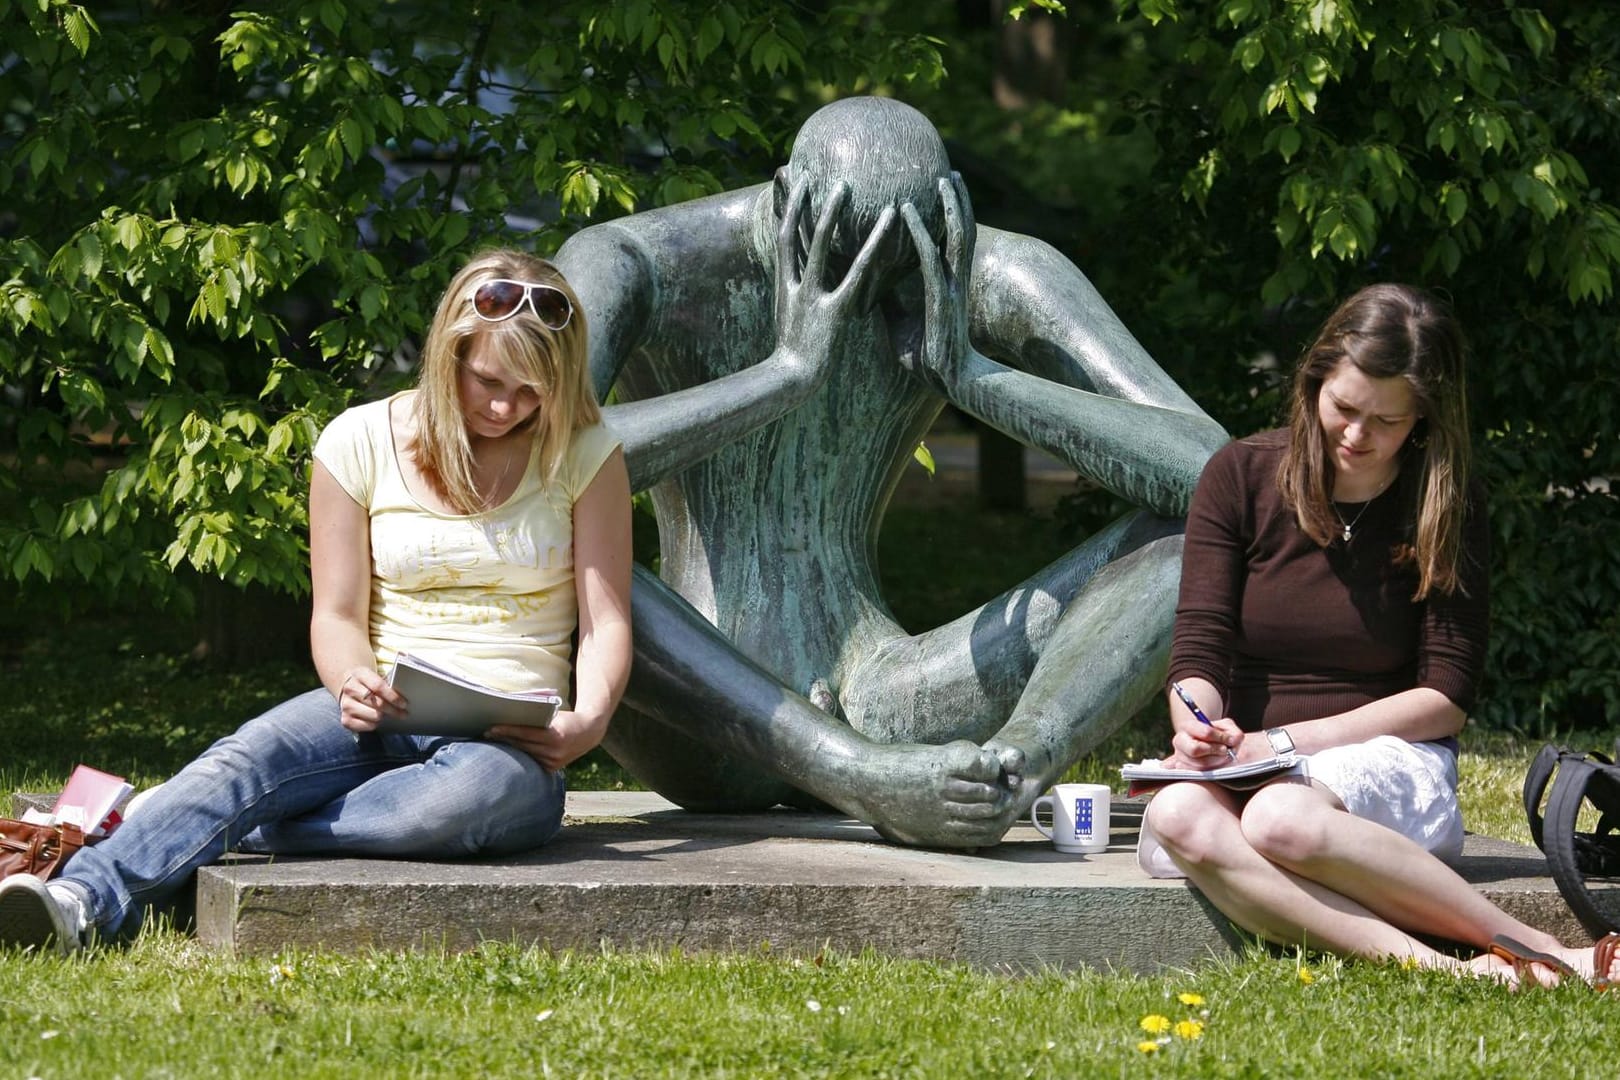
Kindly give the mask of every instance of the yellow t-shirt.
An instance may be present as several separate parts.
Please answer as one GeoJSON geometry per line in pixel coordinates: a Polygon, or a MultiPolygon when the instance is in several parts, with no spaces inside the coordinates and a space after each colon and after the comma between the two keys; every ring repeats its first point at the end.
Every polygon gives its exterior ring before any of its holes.
{"type": "Polygon", "coordinates": [[[601,424],[576,431],[551,487],[544,486],[534,457],[513,495],[499,507],[473,515],[443,514],[420,505],[405,486],[389,422],[389,400],[353,407],[331,421],[316,443],[315,456],[353,499],[369,511],[372,566],[370,633],[380,670],[386,670],[397,652],[406,651],[496,688],[512,692],[549,689],[568,697],[572,636],[578,622],[574,577],[572,506],[620,441],[601,424]]]}

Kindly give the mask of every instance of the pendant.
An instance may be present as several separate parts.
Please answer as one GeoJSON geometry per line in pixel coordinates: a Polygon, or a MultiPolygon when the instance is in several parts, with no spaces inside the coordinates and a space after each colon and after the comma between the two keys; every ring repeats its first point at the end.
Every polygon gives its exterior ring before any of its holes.
{"type": "Polygon", "coordinates": [[[1351,540],[1352,534],[1351,526],[1345,525],[1343,531],[1343,540],[1347,543],[1351,540]]]}

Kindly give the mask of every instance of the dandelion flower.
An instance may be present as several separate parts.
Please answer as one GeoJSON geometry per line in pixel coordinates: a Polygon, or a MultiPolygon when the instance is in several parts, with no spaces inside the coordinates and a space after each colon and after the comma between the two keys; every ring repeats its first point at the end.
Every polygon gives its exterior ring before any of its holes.
{"type": "Polygon", "coordinates": [[[1182,992],[1177,995],[1177,999],[1182,1005],[1190,1007],[1196,1007],[1205,1004],[1205,1000],[1202,995],[1192,992],[1182,992]]]}
{"type": "Polygon", "coordinates": [[[1141,1054],[1150,1055],[1156,1053],[1159,1049],[1159,1043],[1149,1040],[1145,1040],[1137,1043],[1136,1048],[1141,1054]]]}
{"type": "Polygon", "coordinates": [[[1302,984],[1309,985],[1315,981],[1315,977],[1308,968],[1302,966],[1297,969],[1297,975],[1299,980],[1302,984]]]}
{"type": "Polygon", "coordinates": [[[1194,1040],[1202,1037],[1204,1030],[1204,1024],[1196,1020],[1181,1020],[1174,1025],[1174,1034],[1181,1039],[1194,1040]]]}
{"type": "Polygon", "coordinates": [[[1163,1034],[1171,1028],[1171,1022],[1168,1017],[1157,1014],[1151,1014],[1142,1018],[1139,1025],[1143,1031],[1153,1035],[1163,1034]]]}

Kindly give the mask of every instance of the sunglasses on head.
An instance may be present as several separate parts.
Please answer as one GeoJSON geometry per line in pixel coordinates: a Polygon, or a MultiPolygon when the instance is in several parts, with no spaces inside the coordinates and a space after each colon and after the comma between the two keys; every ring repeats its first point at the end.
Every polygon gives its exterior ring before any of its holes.
{"type": "Polygon", "coordinates": [[[560,331],[568,325],[573,313],[573,307],[566,293],[551,285],[506,279],[495,279],[480,284],[472,291],[470,298],[474,312],[480,318],[489,322],[499,322],[511,318],[527,303],[540,322],[550,330],[560,331]]]}

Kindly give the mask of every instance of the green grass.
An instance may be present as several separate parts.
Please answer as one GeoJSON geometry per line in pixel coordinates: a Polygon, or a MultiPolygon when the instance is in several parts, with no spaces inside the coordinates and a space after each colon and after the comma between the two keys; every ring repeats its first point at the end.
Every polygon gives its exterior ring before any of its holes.
{"type": "MultiPolygon", "coordinates": [[[[1392,967],[1262,951],[1153,977],[1095,972],[1008,975],[876,956],[686,955],[674,952],[559,954],[493,943],[465,955],[296,953],[241,959],[210,953],[172,930],[157,925],[131,943],[69,958],[0,955],[0,1080],[7,1077],[290,1076],[842,1077],[1341,1076],[1587,1077],[1613,1075],[1620,995],[1597,995],[1577,986],[1512,995],[1499,986],[1392,967]],[[1140,1023],[1152,1015],[1203,1022],[1202,1038],[1153,1042],[1140,1023]],[[1182,1005],[1181,992],[1202,995],[1203,1005],[1182,1005]]],[[[54,789],[81,759],[148,785],[166,777],[221,732],[313,682],[306,665],[271,664],[225,673],[188,660],[189,634],[157,618],[101,617],[65,627],[16,612],[0,615],[0,792],[54,789]]],[[[972,567],[947,590],[917,562],[895,558],[915,579],[896,604],[918,621],[967,609],[1044,562],[1060,539],[1010,517],[974,534],[972,567]]],[[[1537,743],[1470,731],[1461,765],[1465,815],[1473,831],[1527,843],[1518,786],[1537,743]]],[[[1071,770],[1072,779],[1115,781],[1117,763],[1163,750],[1164,715],[1152,709],[1071,770]]],[[[571,771],[575,787],[614,787],[626,781],[609,760],[596,755],[571,771]]],[[[893,541],[905,549],[938,523],[900,521],[893,541]]]]}
{"type": "Polygon", "coordinates": [[[1188,972],[1145,978],[1089,972],[1009,976],[870,955],[784,958],[764,954],[695,956],[670,953],[558,955],[494,944],[466,954],[286,954],[272,959],[236,960],[207,953],[175,935],[153,932],[127,948],[70,960],[0,957],[0,1076],[352,1077],[356,1076],[711,1077],[1592,1077],[1613,1075],[1613,1031],[1620,1000],[1573,986],[1514,995],[1498,985],[1372,964],[1345,965],[1253,954],[1188,972]],[[1202,1023],[1201,1038],[1170,1036],[1145,1053],[1142,1020],[1150,1015],[1202,1023]],[[1199,994],[1202,1004],[1182,1004],[1183,993],[1199,994]]]}

